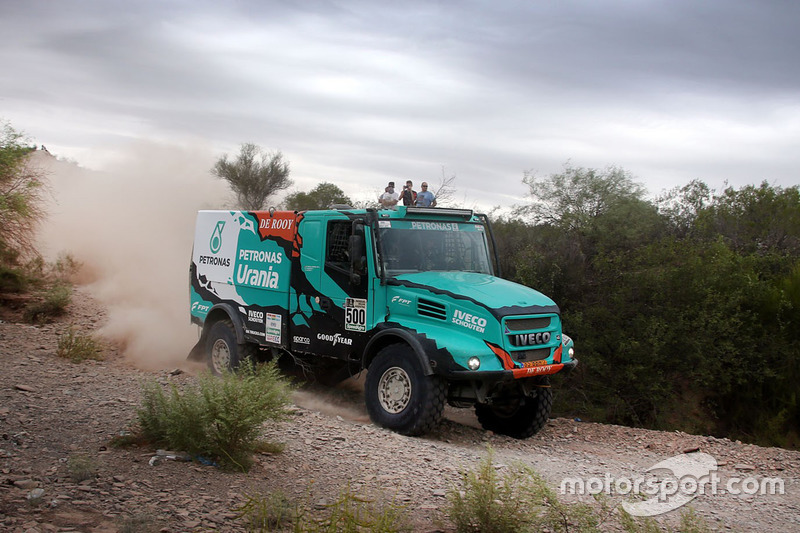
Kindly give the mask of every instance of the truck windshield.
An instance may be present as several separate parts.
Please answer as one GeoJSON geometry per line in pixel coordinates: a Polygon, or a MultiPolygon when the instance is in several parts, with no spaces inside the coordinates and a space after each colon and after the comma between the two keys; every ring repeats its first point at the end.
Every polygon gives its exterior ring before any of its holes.
{"type": "Polygon", "coordinates": [[[394,220],[391,227],[385,227],[380,229],[384,255],[384,267],[387,275],[429,271],[462,271],[492,274],[483,226],[475,224],[405,221],[401,224],[394,220]]]}

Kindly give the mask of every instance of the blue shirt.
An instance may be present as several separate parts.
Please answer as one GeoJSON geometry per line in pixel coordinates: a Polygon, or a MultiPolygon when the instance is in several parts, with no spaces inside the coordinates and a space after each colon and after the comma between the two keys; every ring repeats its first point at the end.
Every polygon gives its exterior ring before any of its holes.
{"type": "Polygon", "coordinates": [[[416,205],[423,207],[430,207],[433,202],[435,198],[433,194],[430,191],[424,190],[417,193],[417,200],[416,205]]]}

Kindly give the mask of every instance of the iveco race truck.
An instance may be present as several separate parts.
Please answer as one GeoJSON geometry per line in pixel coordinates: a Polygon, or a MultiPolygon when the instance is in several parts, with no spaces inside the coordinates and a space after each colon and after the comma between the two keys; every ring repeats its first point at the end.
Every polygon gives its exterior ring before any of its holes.
{"type": "Polygon", "coordinates": [[[366,370],[365,403],[372,422],[406,435],[420,435],[439,423],[446,402],[456,407],[473,407],[483,428],[518,438],[527,438],[545,426],[553,401],[548,376],[576,366],[572,339],[563,333],[558,305],[542,293],[495,276],[493,238],[487,217],[464,209],[399,207],[395,210],[351,209],[346,207],[305,211],[200,211],[197,216],[191,267],[191,321],[200,326],[200,339],[189,357],[206,359],[213,373],[234,370],[244,358],[265,359],[287,356],[323,380],[334,383],[366,370]]]}

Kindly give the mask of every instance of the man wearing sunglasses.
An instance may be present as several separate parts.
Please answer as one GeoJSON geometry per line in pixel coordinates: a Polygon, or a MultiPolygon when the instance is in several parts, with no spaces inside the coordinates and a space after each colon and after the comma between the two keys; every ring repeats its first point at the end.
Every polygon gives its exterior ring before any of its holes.
{"type": "Polygon", "coordinates": [[[417,193],[416,205],[420,207],[436,207],[436,200],[434,194],[428,190],[428,184],[424,182],[421,185],[421,191],[417,193]]]}

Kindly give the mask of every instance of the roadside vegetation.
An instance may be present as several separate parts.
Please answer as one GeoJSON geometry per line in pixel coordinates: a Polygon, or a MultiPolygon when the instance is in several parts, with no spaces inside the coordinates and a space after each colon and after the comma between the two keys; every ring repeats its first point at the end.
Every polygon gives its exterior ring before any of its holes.
{"type": "Polygon", "coordinates": [[[69,329],[59,336],[56,355],[70,360],[76,363],[88,360],[103,360],[103,355],[102,346],[101,342],[91,335],[80,332],[73,327],[69,327],[69,329]]]}
{"type": "Polygon", "coordinates": [[[800,447],[800,403],[796,385],[800,377],[800,193],[797,186],[785,188],[764,183],[715,192],[697,180],[652,200],[623,168],[589,169],[567,165],[561,173],[545,177],[525,176],[530,189],[529,202],[513,216],[493,221],[504,277],[538,289],[553,298],[561,308],[564,332],[575,339],[580,366],[557,387],[553,415],[657,429],[681,430],[786,447],[800,447]]]}
{"type": "Polygon", "coordinates": [[[7,122],[0,120],[0,300],[7,313],[31,323],[47,323],[64,314],[71,300],[72,292],[71,278],[80,266],[74,259],[67,255],[60,257],[53,265],[44,261],[35,247],[35,232],[44,219],[43,201],[48,189],[45,175],[32,161],[30,156],[37,148],[28,142],[24,134],[16,130],[7,122]]]}
{"type": "Polygon", "coordinates": [[[602,505],[597,512],[592,506],[583,503],[565,504],[538,474],[529,467],[522,465],[504,467],[501,474],[501,466],[493,464],[493,453],[491,448],[485,459],[474,469],[464,473],[461,486],[451,488],[447,495],[448,503],[445,512],[458,533],[511,533],[529,531],[599,531],[599,527],[608,517],[610,511],[602,505]]]}
{"type": "Polygon", "coordinates": [[[397,533],[414,531],[405,506],[379,497],[376,498],[351,489],[348,484],[333,501],[312,512],[308,498],[292,501],[280,490],[267,495],[248,495],[243,505],[233,510],[237,515],[237,519],[248,532],[291,531],[298,533],[333,533],[350,532],[397,533]]]}
{"type": "Polygon", "coordinates": [[[70,455],[67,459],[67,468],[70,479],[75,483],[80,483],[86,480],[94,478],[97,474],[98,470],[98,465],[96,460],[87,455],[80,453],[70,455]]]}
{"type": "Polygon", "coordinates": [[[45,187],[42,173],[31,165],[29,155],[36,148],[28,145],[23,134],[13,129],[9,123],[0,119],[0,295],[16,295],[27,291],[35,279],[29,264],[38,258],[33,243],[36,228],[43,218],[41,205],[45,187]]]}
{"type": "Polygon", "coordinates": [[[64,254],[53,263],[47,263],[40,256],[26,263],[20,271],[25,280],[26,289],[24,293],[18,295],[17,305],[21,308],[23,320],[34,324],[42,324],[51,322],[56,319],[65,315],[68,307],[72,300],[73,285],[72,280],[82,266],[69,255],[64,254]]]}
{"type": "MultiPolygon", "coordinates": [[[[589,503],[562,501],[544,479],[528,466],[519,464],[510,466],[495,464],[493,452],[490,448],[485,458],[474,468],[463,473],[461,483],[448,489],[446,505],[442,509],[441,525],[445,530],[460,533],[518,533],[546,531],[564,533],[585,533],[621,529],[629,533],[655,533],[676,531],[698,533],[707,533],[711,531],[706,521],[689,508],[681,510],[679,523],[676,529],[661,524],[653,518],[634,518],[606,498],[600,498],[589,503]]],[[[346,485],[334,501],[320,508],[309,503],[310,497],[291,500],[281,490],[265,495],[248,495],[240,507],[233,509],[240,524],[249,532],[292,531],[297,533],[340,532],[369,532],[392,533],[414,530],[409,510],[392,500],[367,495],[346,485]]]]}
{"type": "Polygon", "coordinates": [[[239,367],[236,374],[226,373],[219,378],[207,373],[200,376],[195,383],[188,385],[182,390],[172,383],[167,390],[158,382],[150,382],[144,385],[142,404],[137,413],[139,435],[125,439],[129,442],[146,442],[179,452],[184,452],[197,459],[216,463],[227,469],[247,471],[252,464],[252,456],[256,451],[274,452],[282,449],[280,445],[261,440],[261,425],[268,421],[279,421],[288,418],[287,408],[291,400],[291,388],[274,363],[259,365],[245,361],[239,367]]]}

